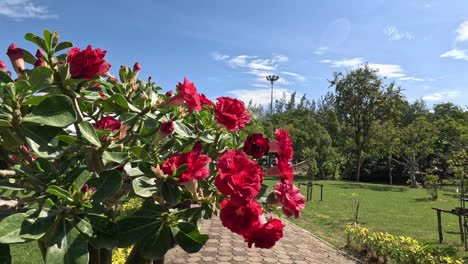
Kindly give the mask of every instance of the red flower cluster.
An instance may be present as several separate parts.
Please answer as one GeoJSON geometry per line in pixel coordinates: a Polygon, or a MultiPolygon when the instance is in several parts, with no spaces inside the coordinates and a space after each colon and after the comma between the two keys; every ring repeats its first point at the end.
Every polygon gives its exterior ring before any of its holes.
{"type": "Polygon", "coordinates": [[[298,218],[300,215],[300,211],[305,208],[305,204],[304,197],[300,194],[300,190],[289,181],[281,182],[275,185],[274,190],[276,196],[281,204],[283,205],[282,210],[288,217],[294,215],[295,218],[298,218]]]}
{"type": "Polygon", "coordinates": [[[259,191],[263,180],[263,172],[258,163],[251,160],[247,157],[245,153],[239,150],[229,150],[221,155],[218,160],[216,165],[219,173],[215,180],[215,184],[222,194],[227,196],[231,195],[232,198],[237,200],[248,201],[255,198],[259,191]]]}
{"type": "Polygon", "coordinates": [[[244,144],[244,152],[249,155],[250,155],[254,158],[257,159],[268,153],[269,149],[269,141],[268,139],[263,137],[264,136],[260,133],[254,133],[250,135],[249,135],[245,141],[244,144]]]}
{"type": "Polygon", "coordinates": [[[168,175],[173,175],[174,171],[180,167],[181,165],[186,164],[187,168],[183,173],[179,175],[178,183],[183,183],[192,180],[198,180],[203,179],[208,177],[210,173],[207,164],[212,161],[209,156],[201,154],[200,152],[194,151],[193,150],[187,153],[177,154],[172,156],[166,161],[163,164],[161,168],[164,173],[168,175]]]}
{"type": "Polygon", "coordinates": [[[228,130],[232,131],[236,131],[244,127],[248,123],[250,122],[250,113],[245,107],[244,103],[240,100],[228,97],[217,97],[217,102],[214,107],[215,115],[217,122],[225,126],[228,130]]]}
{"type": "Polygon", "coordinates": [[[264,217],[262,208],[255,198],[260,190],[263,179],[263,172],[257,162],[250,160],[245,153],[239,150],[229,150],[221,155],[217,163],[217,168],[219,173],[215,180],[215,184],[222,194],[231,197],[221,202],[220,218],[223,224],[233,232],[242,235],[250,247],[254,243],[256,247],[267,248],[271,248],[282,236],[282,232],[283,226],[280,220],[275,219],[270,222],[262,221],[264,217]]]}
{"type": "Polygon", "coordinates": [[[201,111],[202,109],[200,98],[200,96],[197,92],[195,85],[186,78],[184,78],[184,83],[178,83],[177,87],[178,93],[176,96],[170,98],[166,105],[167,106],[176,105],[180,105],[185,104],[191,114],[194,110],[201,111]]]}
{"type": "Polygon", "coordinates": [[[92,48],[89,44],[86,49],[82,51],[78,47],[71,48],[68,52],[68,56],[67,60],[70,65],[70,73],[72,78],[82,78],[90,80],[91,79],[98,75],[102,75],[109,71],[111,66],[104,58],[106,51],[99,48],[94,50],[92,48]]]}

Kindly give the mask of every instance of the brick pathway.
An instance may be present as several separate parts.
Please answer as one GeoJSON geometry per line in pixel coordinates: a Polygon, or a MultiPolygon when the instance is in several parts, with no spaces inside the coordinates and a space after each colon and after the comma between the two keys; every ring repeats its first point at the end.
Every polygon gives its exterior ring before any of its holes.
{"type": "Polygon", "coordinates": [[[223,227],[219,219],[215,217],[211,220],[202,222],[201,232],[210,234],[210,238],[200,252],[193,254],[189,254],[177,247],[173,249],[166,254],[166,263],[192,263],[215,264],[244,263],[252,264],[265,263],[294,263],[299,264],[314,263],[318,264],[333,263],[356,263],[344,256],[335,248],[331,247],[302,229],[287,221],[282,220],[285,225],[284,236],[272,249],[265,249],[249,248],[243,241],[242,237],[229,231],[227,228],[223,227]]]}

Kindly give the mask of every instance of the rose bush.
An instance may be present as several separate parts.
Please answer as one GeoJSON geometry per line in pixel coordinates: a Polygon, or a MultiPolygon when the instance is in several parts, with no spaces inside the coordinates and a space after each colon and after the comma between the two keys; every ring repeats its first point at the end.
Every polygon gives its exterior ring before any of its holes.
{"type": "Polygon", "coordinates": [[[7,53],[16,76],[12,77],[5,62],[0,61],[0,160],[7,166],[0,169],[0,203],[8,205],[8,209],[0,213],[0,255],[10,259],[10,244],[38,241],[45,263],[111,263],[113,248],[126,248],[129,253],[127,263],[145,263],[162,262],[166,252],[177,244],[190,254],[199,251],[209,237],[199,232],[198,225],[201,218],[208,219],[218,212],[224,225],[234,232],[243,236],[248,246],[271,248],[283,235],[283,225],[279,219],[272,217],[271,213],[281,206],[286,215],[298,217],[305,201],[292,182],[292,142],[284,129],[278,129],[272,142],[258,134],[250,135],[243,145],[239,132],[250,120],[250,115],[242,101],[222,96],[214,103],[199,92],[194,84],[186,78],[176,86],[176,92],[164,91],[148,78],[147,82],[137,78],[142,66],[136,62],[133,68],[122,66],[118,71],[118,79],[109,72],[111,66],[105,59],[106,52],[100,48],[94,49],[90,46],[83,50],[66,41],[59,42],[58,33],[45,30],[42,38],[29,32],[25,38],[39,47],[35,55],[13,44],[8,49],[7,53]],[[262,184],[265,172],[256,161],[270,150],[278,154],[278,167],[270,170],[280,177],[280,184],[272,191],[262,184]],[[127,203],[137,198],[142,201],[129,211],[122,211],[127,203]]]}

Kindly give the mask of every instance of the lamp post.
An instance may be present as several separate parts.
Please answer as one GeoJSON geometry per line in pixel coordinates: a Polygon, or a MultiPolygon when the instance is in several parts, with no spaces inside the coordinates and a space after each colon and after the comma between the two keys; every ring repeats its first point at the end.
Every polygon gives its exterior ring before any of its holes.
{"type": "Polygon", "coordinates": [[[267,82],[268,80],[271,84],[271,99],[270,110],[270,114],[273,114],[273,86],[274,82],[278,80],[280,78],[276,75],[268,75],[267,77],[266,75],[267,82]]]}

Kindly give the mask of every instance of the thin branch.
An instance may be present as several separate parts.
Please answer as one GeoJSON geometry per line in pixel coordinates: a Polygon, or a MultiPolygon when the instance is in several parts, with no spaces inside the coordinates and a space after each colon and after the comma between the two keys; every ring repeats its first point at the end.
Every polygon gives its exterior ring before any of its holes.
{"type": "Polygon", "coordinates": [[[22,174],[18,172],[13,170],[0,170],[0,176],[5,177],[14,177],[19,176],[22,174]]]}

